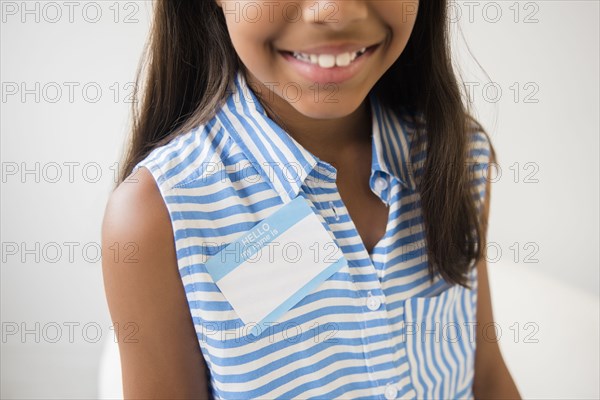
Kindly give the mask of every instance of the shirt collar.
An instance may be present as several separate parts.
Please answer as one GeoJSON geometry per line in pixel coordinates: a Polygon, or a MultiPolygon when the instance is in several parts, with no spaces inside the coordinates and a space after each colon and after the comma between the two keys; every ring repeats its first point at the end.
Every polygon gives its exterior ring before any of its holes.
{"type": "Polygon", "coordinates": [[[394,177],[399,181],[401,185],[412,190],[416,190],[416,185],[411,165],[409,130],[405,123],[392,109],[383,106],[377,97],[372,92],[369,96],[371,106],[372,120],[372,171],[380,170],[394,177]]]}
{"type": "MultiPolygon", "coordinates": [[[[255,95],[249,87],[241,70],[237,71],[231,93],[217,113],[216,117],[237,143],[253,165],[286,203],[297,196],[304,181],[314,168],[320,163],[326,170],[335,171],[333,167],[319,159],[306,149],[269,117],[255,95]]],[[[409,143],[406,131],[394,113],[382,106],[374,94],[369,94],[372,122],[372,174],[376,171],[382,171],[397,178],[403,186],[414,189],[415,185],[409,161],[409,143]]]]}

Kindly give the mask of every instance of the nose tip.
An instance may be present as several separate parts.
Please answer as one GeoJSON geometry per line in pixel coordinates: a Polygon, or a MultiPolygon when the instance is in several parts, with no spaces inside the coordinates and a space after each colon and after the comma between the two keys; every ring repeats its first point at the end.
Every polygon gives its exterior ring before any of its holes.
{"type": "Polygon", "coordinates": [[[368,15],[368,8],[365,0],[348,0],[334,1],[330,0],[322,1],[313,1],[306,2],[303,11],[303,18],[305,22],[326,25],[334,29],[341,30],[350,24],[366,19],[368,15]]]}

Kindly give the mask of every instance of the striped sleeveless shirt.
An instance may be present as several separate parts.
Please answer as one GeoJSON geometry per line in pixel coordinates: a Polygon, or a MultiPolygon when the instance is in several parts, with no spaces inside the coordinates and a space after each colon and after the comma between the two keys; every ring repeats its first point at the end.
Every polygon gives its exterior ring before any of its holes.
{"type": "MultiPolygon", "coordinates": [[[[449,284],[438,275],[429,280],[427,253],[417,186],[424,164],[425,154],[410,155],[412,125],[384,107],[374,95],[370,95],[372,122],[372,159],[370,188],[390,208],[386,232],[369,255],[336,188],[336,169],[310,153],[269,118],[242,75],[238,72],[227,100],[208,122],[156,149],[135,167],[147,167],[156,181],[169,213],[173,228],[178,267],[202,353],[208,367],[213,396],[218,399],[281,398],[360,399],[472,398],[477,290],[476,268],[468,275],[472,290],[449,284]],[[204,267],[206,261],[297,196],[304,197],[348,262],[298,302],[266,330],[256,337],[251,334],[204,267]]],[[[487,136],[479,131],[470,142],[469,161],[476,173],[471,185],[480,210],[485,194],[485,177],[490,151],[487,136]]]]}

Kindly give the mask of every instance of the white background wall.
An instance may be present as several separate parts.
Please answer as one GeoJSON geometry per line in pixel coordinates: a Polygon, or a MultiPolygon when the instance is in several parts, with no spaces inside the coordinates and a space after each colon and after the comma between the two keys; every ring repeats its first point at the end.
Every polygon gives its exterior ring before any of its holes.
{"type": "MultiPolygon", "coordinates": [[[[103,341],[110,339],[110,320],[105,300],[98,250],[103,209],[114,181],[114,170],[127,130],[130,88],[148,27],[150,2],[55,2],[1,2],[0,50],[2,91],[0,118],[2,170],[1,219],[2,265],[0,272],[2,336],[1,398],[92,398],[96,396],[96,376],[103,341]]],[[[533,321],[558,302],[564,306],[561,313],[575,321],[579,312],[568,304],[587,304],[581,319],[594,322],[578,342],[582,354],[559,351],[552,360],[553,370],[563,377],[542,384],[532,379],[533,369],[549,368],[546,361],[525,356],[543,345],[505,348],[515,379],[531,398],[556,394],[598,397],[598,348],[585,345],[598,341],[599,243],[598,191],[599,171],[599,2],[595,1],[459,2],[451,10],[474,56],[490,77],[479,70],[460,38],[454,48],[465,79],[474,90],[472,100],[481,121],[492,136],[502,174],[493,185],[489,240],[494,250],[489,267],[493,282],[497,316],[507,332],[520,309],[529,308],[533,321]],[[560,373],[561,369],[583,369],[585,378],[560,373]],[[548,387],[562,387],[548,394],[548,387]],[[494,87],[502,91],[497,99],[494,87]]],[[[563,346],[574,337],[565,334],[583,330],[553,320],[540,328],[540,333],[565,333],[558,342],[547,341],[545,346],[563,346]]],[[[546,347],[548,357],[554,347],[546,347]]]]}

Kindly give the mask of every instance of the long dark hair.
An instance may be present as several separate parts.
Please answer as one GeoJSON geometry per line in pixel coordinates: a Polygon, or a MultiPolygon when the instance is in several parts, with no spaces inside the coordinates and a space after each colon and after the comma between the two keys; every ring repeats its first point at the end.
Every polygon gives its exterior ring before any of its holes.
{"type": "MultiPolygon", "coordinates": [[[[449,282],[469,287],[466,274],[483,255],[487,227],[482,225],[470,185],[473,177],[467,164],[468,136],[474,129],[488,135],[470,114],[451,64],[446,0],[420,1],[413,31],[405,49],[399,58],[373,88],[384,104],[397,110],[412,110],[423,118],[416,119],[416,139],[411,148],[413,154],[425,148],[427,155],[423,173],[418,182],[426,237],[430,277],[437,271],[449,282]]],[[[222,11],[214,1],[156,0],[151,31],[137,75],[133,112],[131,138],[120,173],[119,184],[131,173],[135,165],[142,160],[155,148],[170,141],[176,136],[206,122],[227,96],[229,84],[238,69],[243,67],[231,43],[222,11]]]]}

